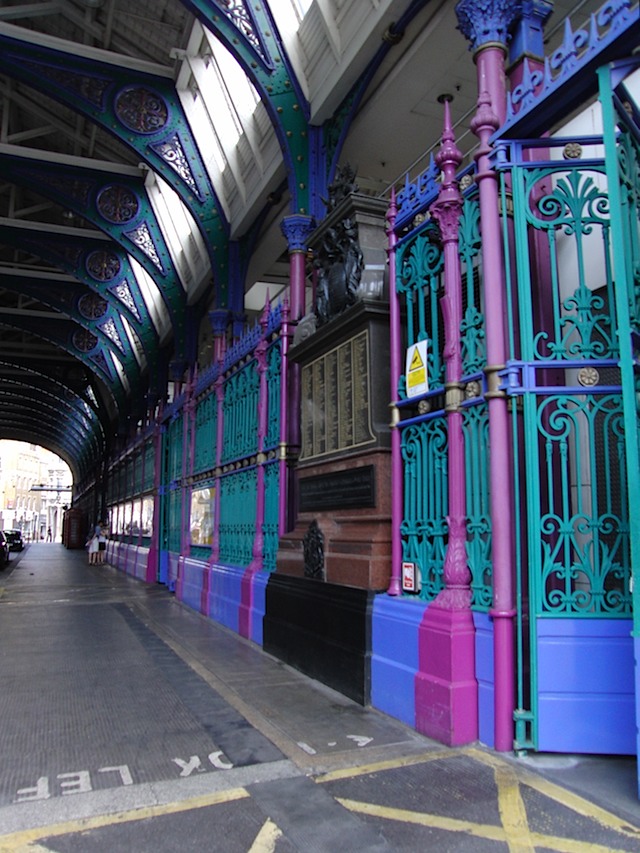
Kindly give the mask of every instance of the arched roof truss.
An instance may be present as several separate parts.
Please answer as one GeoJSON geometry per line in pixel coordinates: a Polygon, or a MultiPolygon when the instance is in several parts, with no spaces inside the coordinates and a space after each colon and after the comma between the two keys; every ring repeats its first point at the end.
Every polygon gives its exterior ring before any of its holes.
{"type": "Polygon", "coordinates": [[[140,342],[142,360],[152,369],[156,366],[159,335],[126,253],[122,248],[98,231],[88,232],[84,229],[36,223],[0,219],[0,241],[16,248],[27,254],[18,268],[25,275],[41,268],[38,259],[66,272],[104,300],[112,312],[118,315],[120,323],[130,323],[140,342]]]}
{"type": "MultiPolygon", "coordinates": [[[[111,415],[103,410],[102,416],[92,388],[87,382],[85,371],[76,367],[65,367],[63,354],[56,360],[49,358],[47,363],[28,364],[23,351],[17,356],[8,352],[3,344],[0,363],[0,430],[2,437],[22,440],[28,434],[29,440],[49,448],[65,459],[76,476],[87,473],[104,450],[106,438],[105,432],[111,415]]],[[[32,339],[30,350],[37,349],[37,344],[32,339]]],[[[73,365],[73,361],[68,358],[67,363],[73,365]]]]}
{"type": "Polygon", "coordinates": [[[219,289],[218,302],[226,302],[226,240],[228,225],[177,93],[170,69],[92,48],[80,48],[63,40],[31,33],[27,39],[22,28],[0,23],[0,70],[80,112],[114,135],[155,171],[177,192],[201,231],[209,254],[215,281],[219,289]]]}
{"type": "Polygon", "coordinates": [[[145,269],[157,285],[159,294],[170,315],[175,338],[175,351],[181,353],[185,347],[183,317],[186,300],[185,288],[175,270],[169,250],[145,188],[144,173],[137,169],[119,167],[115,170],[106,162],[100,170],[93,161],[60,156],[55,164],[38,151],[0,144],[0,177],[23,184],[53,200],[64,208],[71,210],[100,229],[118,244],[145,269]]]}

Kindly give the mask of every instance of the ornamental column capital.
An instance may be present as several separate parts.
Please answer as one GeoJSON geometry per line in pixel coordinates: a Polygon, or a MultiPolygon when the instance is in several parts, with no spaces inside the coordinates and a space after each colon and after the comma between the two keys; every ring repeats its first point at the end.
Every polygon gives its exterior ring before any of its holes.
{"type": "Polygon", "coordinates": [[[215,309],[210,311],[208,315],[214,335],[221,336],[225,334],[229,323],[230,313],[228,309],[215,309]]]}
{"type": "Polygon", "coordinates": [[[170,380],[174,382],[182,382],[184,378],[184,374],[188,364],[186,360],[178,359],[170,361],[168,371],[170,380]]]}
{"type": "Polygon", "coordinates": [[[308,248],[308,241],[309,237],[315,228],[315,221],[313,217],[300,214],[294,214],[289,216],[284,217],[281,223],[281,230],[287,242],[289,253],[298,252],[306,253],[308,248]]]}
{"type": "Polygon", "coordinates": [[[458,28],[471,43],[471,48],[474,52],[489,46],[500,46],[506,51],[507,45],[510,39],[510,29],[513,23],[522,16],[523,0],[475,0],[460,0],[456,5],[455,10],[458,21],[458,28]]]}

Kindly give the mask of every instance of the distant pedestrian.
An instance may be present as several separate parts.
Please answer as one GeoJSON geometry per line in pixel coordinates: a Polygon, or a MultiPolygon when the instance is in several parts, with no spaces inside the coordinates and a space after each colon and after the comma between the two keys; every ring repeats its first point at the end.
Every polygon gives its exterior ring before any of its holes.
{"type": "Polygon", "coordinates": [[[52,540],[52,531],[50,526],[47,531],[47,537],[46,541],[49,542],[53,541],[52,540]]]}
{"type": "Polygon", "coordinates": [[[98,564],[99,558],[99,542],[100,528],[97,524],[93,533],[87,541],[86,545],[88,552],[88,560],[90,565],[98,564]]]}
{"type": "Polygon", "coordinates": [[[107,539],[105,531],[103,527],[100,527],[98,537],[98,554],[97,563],[104,563],[106,554],[106,547],[107,539]]]}

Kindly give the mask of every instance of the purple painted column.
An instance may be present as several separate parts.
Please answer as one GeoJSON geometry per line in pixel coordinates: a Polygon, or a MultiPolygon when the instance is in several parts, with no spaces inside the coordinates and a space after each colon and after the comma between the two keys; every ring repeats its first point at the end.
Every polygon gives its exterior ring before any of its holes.
{"type": "Polygon", "coordinates": [[[214,384],[215,389],[217,413],[216,422],[216,467],[214,501],[214,512],[212,546],[209,562],[209,568],[218,562],[220,550],[220,508],[221,504],[220,493],[220,478],[224,433],[224,364],[226,345],[227,312],[211,312],[210,317],[214,333],[214,354],[218,368],[218,374],[214,384]]]}
{"type": "MultiPolygon", "coordinates": [[[[143,490],[144,488],[146,469],[146,452],[144,439],[142,439],[140,443],[141,451],[141,477],[140,481],[143,490]]],[[[138,522],[138,547],[140,548],[142,544],[143,532],[143,525],[142,521],[143,515],[143,499],[141,496],[140,501],[140,506],[138,522]]],[[[136,567],[136,575],[137,573],[137,565],[136,567]]]]}
{"type": "Polygon", "coordinates": [[[193,460],[192,443],[195,437],[195,401],[194,397],[195,387],[195,371],[189,378],[184,386],[182,449],[181,500],[181,520],[180,553],[178,559],[178,576],[176,580],[176,596],[181,599],[184,580],[184,564],[190,548],[190,506],[191,486],[189,485],[193,471],[193,460]]]}
{"type": "MultiPolygon", "coordinates": [[[[402,543],[400,534],[403,512],[403,474],[401,452],[401,436],[399,426],[399,414],[397,406],[392,401],[391,408],[391,538],[391,572],[390,583],[387,591],[389,595],[396,596],[402,593],[401,579],[402,543]]],[[[389,278],[390,320],[390,400],[396,401],[398,393],[398,383],[402,368],[402,341],[399,299],[396,289],[396,254],[397,236],[395,232],[395,223],[397,212],[395,189],[393,189],[386,218],[387,222],[389,278]]]]}
{"type": "Polygon", "coordinates": [[[285,298],[282,308],[281,343],[280,392],[280,403],[279,460],[279,496],[278,531],[280,536],[284,535],[288,529],[287,450],[288,444],[288,406],[289,368],[288,353],[292,335],[289,323],[289,301],[285,298]]]}
{"type": "Polygon", "coordinates": [[[265,501],[265,485],[264,466],[265,462],[264,449],[268,423],[267,351],[266,331],[268,322],[269,310],[268,299],[260,319],[260,324],[262,331],[262,337],[255,350],[259,380],[258,413],[257,459],[257,484],[255,532],[252,553],[252,560],[248,568],[254,571],[262,568],[263,562],[264,537],[265,501]]]}
{"type": "Polygon", "coordinates": [[[481,142],[476,156],[482,244],[485,327],[487,347],[487,399],[489,423],[490,481],[492,538],[493,601],[490,613],[493,620],[494,656],[494,745],[497,750],[506,751],[513,749],[515,697],[515,646],[514,625],[515,616],[512,490],[512,475],[513,464],[506,394],[500,388],[499,371],[504,367],[508,351],[507,342],[505,284],[498,181],[490,161],[490,136],[503,123],[506,113],[506,82],[504,66],[509,29],[522,12],[520,6],[503,0],[461,0],[456,7],[460,29],[470,39],[476,60],[479,96],[477,113],[470,126],[481,142]]]}
{"type": "Polygon", "coordinates": [[[159,571],[158,561],[159,557],[160,518],[161,502],[162,447],[163,429],[156,419],[153,429],[154,459],[154,500],[152,530],[151,539],[147,562],[146,581],[151,584],[157,579],[159,571]]]}
{"type": "MultiPolygon", "coordinates": [[[[315,226],[313,218],[305,215],[296,214],[285,217],[280,227],[288,243],[290,267],[289,291],[290,303],[290,320],[293,327],[303,317],[305,310],[306,272],[306,258],[309,237],[315,226]]],[[[296,364],[289,364],[288,406],[287,421],[288,425],[287,452],[288,465],[287,474],[287,502],[288,512],[287,529],[291,530],[295,525],[297,501],[297,482],[295,468],[299,454],[301,441],[300,432],[300,366],[296,364]]]]}
{"type": "Polygon", "coordinates": [[[444,175],[438,200],[431,206],[431,215],[439,223],[444,255],[444,296],[440,299],[444,322],[444,354],[446,370],[445,395],[448,441],[448,541],[444,565],[444,588],[428,607],[419,632],[419,670],[416,680],[416,726],[419,731],[449,745],[458,745],[476,740],[478,733],[478,690],[475,675],[475,632],[471,608],[470,571],[467,565],[466,542],[466,504],[464,458],[465,454],[462,415],[463,390],[460,333],[462,317],[462,282],[458,246],[459,222],[462,209],[462,199],[455,176],[463,156],[456,146],[451,124],[449,104],[445,101],[445,117],[441,148],[434,159],[444,175]]]}
{"type": "Polygon", "coordinates": [[[255,350],[259,378],[258,419],[256,489],[256,506],[254,538],[252,552],[252,559],[243,576],[241,586],[241,601],[239,613],[239,633],[246,638],[250,638],[251,616],[253,601],[253,576],[263,567],[265,504],[265,460],[264,448],[268,424],[267,347],[267,331],[269,312],[269,302],[268,297],[260,319],[262,337],[255,350]]]}
{"type": "Polygon", "coordinates": [[[174,384],[174,400],[178,397],[182,391],[184,376],[187,364],[184,360],[175,360],[169,363],[169,378],[174,384]]]}

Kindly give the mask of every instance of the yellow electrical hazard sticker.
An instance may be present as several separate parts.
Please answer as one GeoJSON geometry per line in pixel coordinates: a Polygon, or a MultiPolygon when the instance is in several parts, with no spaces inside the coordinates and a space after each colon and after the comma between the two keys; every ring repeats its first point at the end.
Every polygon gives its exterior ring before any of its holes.
{"type": "Polygon", "coordinates": [[[414,349],[409,368],[409,372],[413,373],[424,367],[424,363],[421,357],[419,349],[416,347],[414,349]]]}
{"type": "Polygon", "coordinates": [[[406,354],[406,389],[408,397],[413,397],[428,393],[427,362],[427,341],[423,340],[408,347],[406,354]]]}

